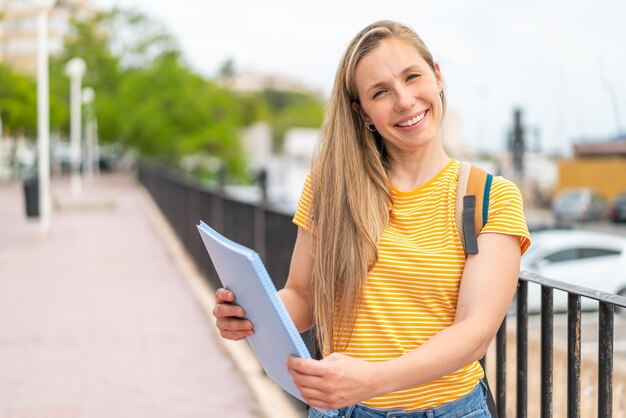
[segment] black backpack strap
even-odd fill
[[[464,247],[466,256],[470,254],[478,254],[477,233],[475,223],[476,195],[467,195],[463,197],[463,204],[462,219],[463,229]]]
[[[498,418],[498,414],[497,409],[493,395],[488,382],[485,364],[485,356],[479,362],[484,372],[484,376],[481,380],[481,384],[483,384],[485,388],[486,394],[486,400],[488,409],[490,414],[492,418]]]
[[[488,410],[492,418],[498,418],[498,414],[494,398],[487,379],[486,376],[482,379],[483,384],[485,385],[486,391],[486,399]]]

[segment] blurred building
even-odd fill
[[[286,91],[299,91],[310,92],[316,94],[311,88],[298,80],[281,75],[266,73],[249,69],[232,75],[219,77],[218,82],[223,86],[232,90],[247,93],[251,93],[260,92],[267,89]]]
[[[268,162],[272,155],[272,138],[270,125],[266,122],[258,122],[242,130],[241,135],[241,142],[243,150],[245,154],[248,165],[250,171],[256,172],[267,167]]]
[[[36,75],[37,55],[37,21],[39,13],[47,6],[41,6],[39,1],[33,0],[0,0],[0,63],[6,63],[16,71],[32,75]],[[70,30],[70,21],[73,17],[82,18],[96,10],[90,0],[55,0],[49,9],[48,32],[49,51],[52,56],[62,51],[63,45],[63,40]]]
[[[281,155],[274,155],[268,162],[267,168],[268,178],[268,184],[270,199],[279,202],[287,204],[290,209],[295,209],[298,200],[307,175],[310,167],[312,158],[320,133],[318,129],[304,128],[291,128],[286,132]]]
[[[447,153],[453,158],[461,160],[473,160],[479,157],[479,153],[478,148],[467,143],[463,135],[462,128],[462,118],[459,112],[453,109],[447,109],[443,120],[442,139],[443,146]]]
[[[285,182],[288,190],[297,191],[295,197],[299,198],[300,192],[304,184],[311,165],[313,154],[321,132],[317,129],[305,128],[292,128],[286,132],[283,148],[283,155],[285,159]]]
[[[574,158],[570,160],[563,160],[559,162],[559,175],[558,190],[576,187],[588,187],[596,189],[609,199],[613,199],[618,193],[626,190],[626,136],[621,136],[613,139],[605,140],[587,141],[574,145]]]

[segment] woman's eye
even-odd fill
[[[376,98],[383,94],[386,91],[384,90],[379,90],[377,91],[373,94],[372,98]]]
[[[417,78],[421,75],[419,74],[409,74],[407,77],[407,81],[409,81]]]

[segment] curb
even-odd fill
[[[223,339],[215,326],[211,325],[210,327],[223,351],[228,354],[248,386],[257,402],[262,417],[269,418],[278,416],[282,418],[302,418],[289,401],[286,394],[265,373],[248,344],[243,341],[232,341]],[[148,218],[183,276],[198,303],[208,319],[212,319],[212,310],[215,304],[214,290],[209,285],[197,268],[173,230],[149,194],[142,185],[138,184],[145,202]]]

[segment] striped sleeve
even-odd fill
[[[306,179],[303,187],[298,205],[295,215],[292,221],[293,223],[307,231],[311,231],[312,223],[310,215],[312,198],[311,176],[309,172]]]
[[[524,215],[522,198],[518,187],[510,181],[501,177],[495,177],[492,184],[489,203],[488,218],[486,223],[481,232],[482,233],[488,232],[515,235],[519,237],[521,251],[522,255],[530,245],[530,236]]]

